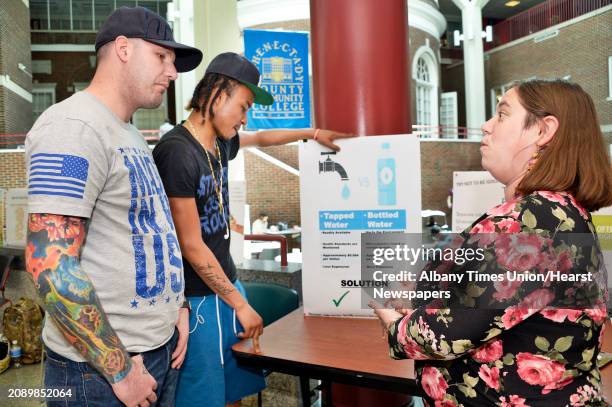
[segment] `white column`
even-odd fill
[[[167,20],[173,24],[173,33],[175,41],[202,49],[196,43],[194,33],[194,20],[193,16],[194,6],[194,0],[175,0],[171,3],[168,3],[168,13]],[[197,78],[195,71],[180,73],[175,83],[175,109],[177,123],[187,118],[189,112],[185,110],[185,106],[191,97],[193,91],[197,83]]]
[[[194,6],[195,25],[194,29],[197,46],[204,51],[204,59],[197,71],[198,78],[202,77],[210,61],[218,54],[229,51],[239,53],[243,53],[243,44],[237,16],[237,1],[219,0],[196,0]]]
[[[225,0],[176,0],[169,4],[168,19],[174,18],[174,36],[177,41],[194,46],[202,50],[204,57],[202,63],[192,72],[180,74],[176,82],[176,91],[175,104],[177,121],[186,119],[189,113],[185,108],[190,99],[197,84],[204,75],[206,68],[211,60],[218,54],[229,51],[241,53],[243,49],[240,30],[237,17],[237,2]],[[243,152],[239,151],[238,155],[231,163],[229,176],[231,180],[245,180]],[[174,8],[173,14],[170,12]]]
[[[484,63],[482,32],[482,8],[487,4],[489,0],[452,0],[462,12],[463,41],[464,63],[464,71],[466,115],[467,127],[471,129],[478,129],[486,120],[486,111]],[[470,136],[470,138],[478,138],[481,136]]]
[[[196,70],[196,76],[198,81],[203,77],[207,66],[214,57],[221,53],[230,52],[243,53],[243,44],[237,16],[237,0],[195,0],[194,7],[195,25],[194,27],[196,46],[202,50],[204,54],[203,62]],[[243,151],[239,150],[238,154],[234,160],[230,161],[229,170],[229,181],[245,181],[244,158]]]

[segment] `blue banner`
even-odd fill
[[[256,104],[249,110],[247,130],[277,128],[310,128],[311,124],[308,56],[308,33],[271,31],[261,30],[244,30],[245,57],[255,64],[261,73],[260,87],[265,89],[273,95],[275,102],[270,106],[264,106]]]

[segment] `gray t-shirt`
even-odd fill
[[[93,95],[86,92],[80,92],[45,111],[36,122],[26,138],[26,166],[28,170],[28,209],[30,213],[49,213],[89,218],[87,237],[82,249],[81,268],[90,278],[109,321],[128,351],[142,352],[154,349],[164,344],[171,338],[183,300],[184,282],[181,253],[166,194],[147,143],[135,127],[122,121]],[[43,340],[50,349],[72,360],[83,361],[79,353],[68,343],[52,321],[46,320],[43,331]]]

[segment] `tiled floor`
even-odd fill
[[[5,407],[39,407],[45,404],[40,402],[31,400],[27,401],[14,399],[8,399],[6,393],[8,388],[24,387],[31,388],[40,388],[42,383],[42,363],[31,365],[24,365],[19,368],[10,368],[6,371],[0,374],[0,406]],[[38,296],[30,275],[21,270],[12,270],[6,286],[5,296],[14,302],[18,301],[20,297],[26,297],[38,300]],[[0,315],[3,315],[6,305],[0,309]],[[2,328],[2,322],[0,319],[0,331]]]
[[[44,406],[44,402],[35,401],[31,399],[27,400],[11,399],[7,398],[7,389],[20,387],[27,388],[40,388],[42,383],[42,365],[40,362],[39,364],[25,365],[19,368],[15,368],[11,367],[6,371],[0,374],[0,388],[2,392],[0,395],[0,405],[4,407],[39,407]]]

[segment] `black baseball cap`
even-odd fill
[[[254,103],[265,105],[270,105],[274,103],[274,98],[269,92],[259,87],[260,74],[256,66],[250,61],[241,55],[231,52],[227,52],[218,55],[212,60],[206,70],[206,74],[211,73],[216,73],[224,75],[234,79],[238,81],[250,89],[254,95]]]
[[[200,63],[203,57],[202,53],[199,49],[175,42],[171,28],[166,20],[157,14],[143,7],[126,7],[125,6],[117,9],[109,16],[98,32],[96,37],[95,48],[96,52],[104,45],[122,35],[129,38],[140,38],[147,41],[164,47],[173,49],[176,55],[175,66],[178,72],[186,72],[195,69]]]

